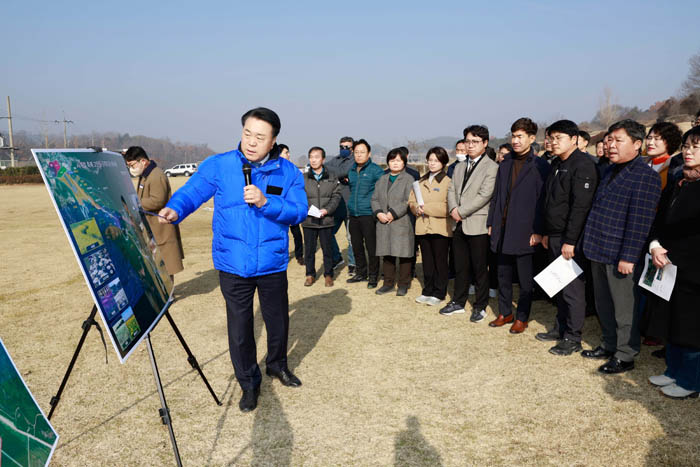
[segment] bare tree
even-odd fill
[[[603,95],[600,100],[600,106],[596,118],[604,128],[607,128],[619,118],[619,106],[610,88],[606,87],[603,91]]]
[[[700,92],[700,53],[698,53],[689,58],[689,70],[688,75],[681,87],[681,91],[684,97]]]

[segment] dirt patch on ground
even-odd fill
[[[471,325],[467,315],[439,317],[437,309],[413,303],[421,288],[415,279],[407,297],[378,296],[361,284],[346,284],[347,270],[340,271],[335,288],[323,288],[323,281],[303,288],[304,270],[292,260],[289,267],[291,327],[289,345],[289,365],[303,381],[303,387],[291,390],[265,377],[258,411],[242,415],[236,406],[240,395],[228,354],[224,306],[211,260],[211,211],[200,209],[181,225],[186,255],[184,272],[176,276],[178,299],[170,311],[224,405],[216,407],[166,321],[157,326],[152,337],[184,465],[643,465],[699,465],[700,403],[665,399],[645,381],[647,376],[664,371],[663,361],[650,357],[650,348],[644,348],[636,370],[622,376],[602,377],[595,372],[599,363],[587,361],[576,355],[562,359],[546,353],[549,346],[533,338],[553,321],[554,308],[544,302],[536,302],[530,327],[523,335],[511,336],[506,329],[490,329],[485,322]],[[58,387],[93,303],[45,188],[41,185],[0,186],[0,335],[44,410]],[[156,415],[159,404],[144,344],[121,366],[110,347],[108,365],[97,332],[91,332],[52,423],[61,436],[53,465],[172,465],[172,454],[166,429]],[[598,344],[599,327],[595,318],[586,319],[584,343],[587,348]],[[264,366],[265,332],[257,318],[258,358]],[[337,240],[346,246],[342,229]],[[185,179],[172,179],[175,188]]]

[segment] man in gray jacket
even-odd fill
[[[465,312],[469,284],[474,280],[476,296],[470,321],[479,322],[485,318],[489,295],[488,260],[489,238],[487,232],[487,216],[499,165],[484,154],[489,141],[489,131],[485,126],[473,125],[464,130],[468,158],[465,162],[458,164],[455,169],[448,190],[447,200],[449,213],[456,223],[452,246],[454,254],[456,278],[455,276],[453,300],[440,310],[440,314],[447,315]]]

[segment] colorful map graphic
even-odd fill
[[[27,387],[5,348],[4,343],[0,339],[0,437],[1,443],[0,465],[15,466],[34,466],[47,465],[58,441],[58,435],[44,415]]]
[[[97,248],[103,245],[104,241],[101,233],[94,218],[93,218],[72,224],[70,227],[79,249],[80,253],[84,254]]]
[[[152,247],[153,235],[143,214],[123,157],[116,153],[77,149],[63,151],[45,150],[31,150],[38,165],[89,286],[116,351],[123,362],[150,330],[169,305],[172,283],[167,273],[159,249]],[[128,316],[123,316],[128,309]]]

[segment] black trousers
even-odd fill
[[[400,287],[409,287],[412,278],[411,271],[413,258],[388,256],[384,256],[383,259],[384,286],[393,287],[395,283]],[[399,259],[399,273],[397,279],[396,268],[396,260]]]
[[[274,371],[280,371],[287,368],[287,350],[289,325],[288,288],[286,271],[260,276],[245,278],[237,275],[219,271],[221,291],[226,302],[229,349],[236,377],[242,389],[250,390],[260,386],[262,378],[257,361],[256,346],[254,334],[253,299],[257,288],[262,316],[267,332],[267,348],[266,367]]]
[[[304,260],[306,268],[306,276],[316,276],[315,259],[316,253],[317,241],[319,239],[323,256],[324,276],[333,276],[333,248],[332,244],[333,236],[333,226],[322,228],[303,228],[304,235],[305,251]]]
[[[524,322],[528,321],[531,309],[534,279],[533,272],[533,254],[519,255],[510,255],[499,252],[498,257],[499,307],[499,314],[506,316],[512,315],[512,304],[513,292],[512,281],[514,268],[517,267],[520,291],[517,307],[516,319]]]
[[[379,270],[379,259],[376,255],[376,221],[373,215],[367,216],[351,216],[349,225],[353,252],[355,257],[356,275],[368,277],[372,281],[377,281]],[[365,254],[365,247],[367,251],[367,257]]]
[[[489,278],[489,288],[496,290],[498,289],[498,255],[489,248],[487,256],[488,260]]]
[[[448,261],[448,254],[450,239],[444,236],[435,234],[423,235],[417,237],[422,259],[424,278],[424,283],[422,295],[435,297],[440,299],[444,299],[447,291],[449,270]]]
[[[465,235],[459,223],[454,233],[452,247],[454,252],[455,266],[455,277],[453,301],[463,306],[467,303],[469,285],[473,282],[475,283],[475,294],[474,310],[484,310],[488,304],[489,283],[488,278],[488,261],[489,239],[488,234],[476,235]]]
[[[291,225],[289,230],[291,230],[294,242],[294,250],[295,258],[299,259],[304,257],[304,248],[302,234],[301,229],[299,224],[295,225]]]
[[[558,312],[556,316],[554,329],[559,332],[560,336],[577,342],[581,341],[582,330],[585,318],[586,306],[586,288],[583,273],[575,279],[560,291],[555,297]],[[548,251],[552,261],[561,255],[562,241],[561,236],[549,236]],[[585,261],[577,250],[574,259],[575,262],[580,265]]]

